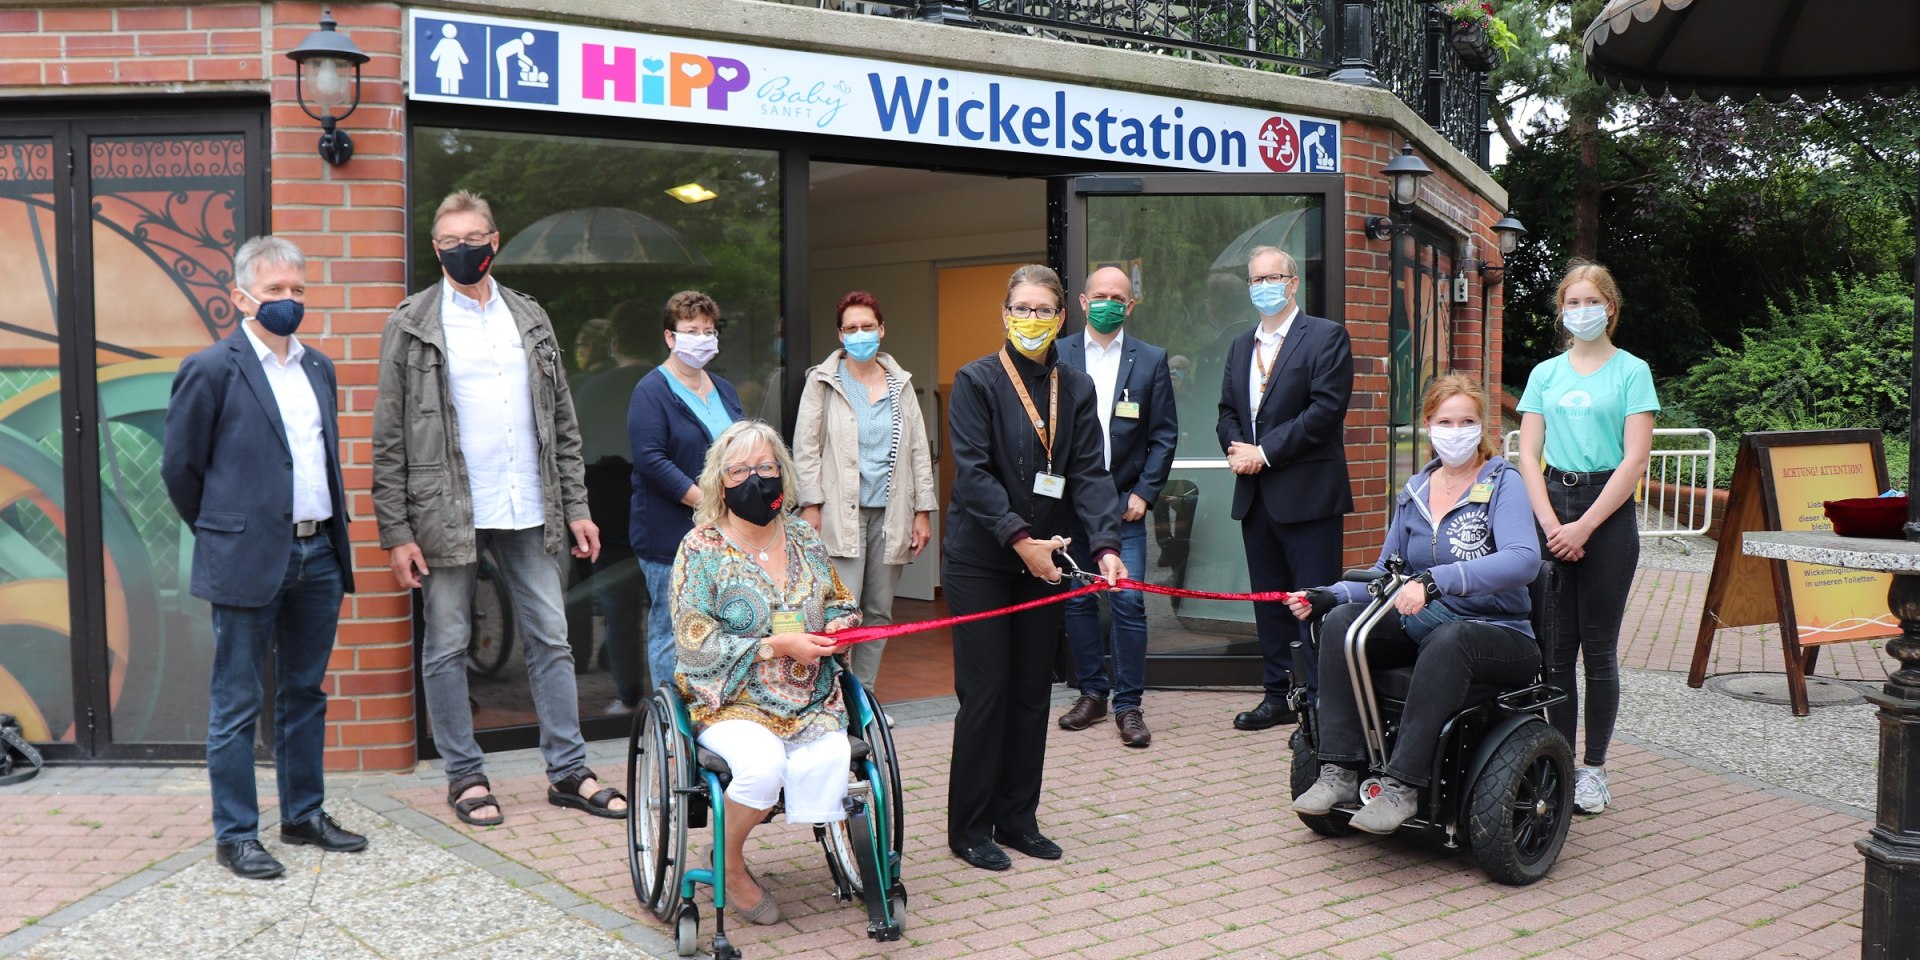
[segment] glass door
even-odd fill
[[[1344,323],[1344,257],[1339,235],[1344,183],[1335,175],[1168,174],[1074,176],[1055,181],[1050,200],[1054,262],[1065,266],[1072,314],[1067,333],[1084,327],[1077,296],[1090,270],[1113,265],[1131,274],[1137,303],[1127,333],[1168,350],[1180,431],[1171,478],[1147,517],[1147,569],[1133,574],[1147,582],[1207,591],[1238,592],[1250,589],[1240,524],[1230,516],[1234,481],[1215,431],[1229,345],[1258,321],[1247,296],[1247,252],[1257,246],[1276,246],[1296,258],[1303,280],[1301,303],[1306,312]],[[1147,596],[1149,631],[1147,682],[1153,686],[1258,686],[1262,664],[1250,603]]]
[[[1417,222],[1411,231],[1393,238],[1398,247],[1393,269],[1394,291],[1390,309],[1389,420],[1392,443],[1388,465],[1388,490],[1396,491],[1429,461],[1430,451],[1418,405],[1428,383],[1451,370],[1452,356],[1452,306],[1453,240]],[[1389,511],[1397,500],[1389,498]]]

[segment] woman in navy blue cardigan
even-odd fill
[[[670,353],[667,362],[638,381],[630,401],[627,424],[633,462],[630,540],[651,600],[647,621],[647,652],[651,686],[674,677],[675,648],[668,603],[671,569],[681,541],[693,527],[693,511],[701,496],[696,481],[712,441],[732,423],[743,418],[739,395],[729,382],[703,369],[718,351],[717,332],[719,309],[711,297],[696,291],[683,291],[670,297],[664,311],[664,338]]]

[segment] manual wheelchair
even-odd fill
[[[1417,812],[1397,832],[1435,839],[1446,849],[1457,850],[1464,844],[1491,879],[1508,885],[1527,885],[1547,875],[1566,840],[1572,812],[1573,756],[1565,737],[1546,721],[1546,709],[1567,699],[1564,692],[1537,679],[1521,689],[1503,690],[1472,684],[1466,705],[1443,724],[1428,787],[1421,789]],[[1395,556],[1381,570],[1348,570],[1345,580],[1366,583],[1370,600],[1344,636],[1331,641],[1342,642],[1368,755],[1359,790],[1364,801],[1348,800],[1323,815],[1297,814],[1308,828],[1327,837],[1345,836],[1356,831],[1349,822],[1362,805],[1378,795],[1413,675],[1414,667],[1368,668],[1366,644],[1373,627],[1394,612],[1393,598],[1411,578]],[[1318,658],[1320,623],[1315,617],[1307,641],[1292,644],[1294,686],[1288,699],[1301,718],[1292,739],[1291,790],[1296,798],[1311,788],[1319,775],[1317,714],[1304,686],[1308,657]],[[1542,671],[1552,652],[1545,627],[1554,620],[1543,608],[1549,577],[1557,573],[1549,562],[1530,585],[1535,633],[1543,648]]]
[[[659,919],[673,924],[678,955],[694,955],[699,937],[699,909],[694,900],[696,885],[711,886],[714,909],[714,960],[737,960],[741,955],[726,935],[725,809],[721,797],[732,776],[723,758],[697,745],[687,709],[674,686],[662,685],[637,709],[629,740],[627,829],[631,878],[636,898]],[[906,925],[907,892],[900,876],[903,846],[902,781],[890,728],[873,698],[847,670],[841,673],[848,714],[852,780],[846,801],[847,819],[812,828],[824,851],[837,902],[846,902],[859,895],[867,908],[867,936],[882,942],[900,940]],[[689,858],[688,831],[709,825],[713,828],[711,862],[697,866]],[[784,807],[778,804],[765,815],[769,821]]]

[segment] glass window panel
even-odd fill
[[[112,733],[115,743],[203,743],[206,731],[205,687],[214,649],[209,607],[188,594],[193,536],[169,502],[160,474],[164,413],[180,359],[221,339],[241,319],[230,301],[233,256],[245,237],[239,212],[259,199],[250,193],[245,139],[237,133],[98,136],[88,142],[95,344],[100,410],[100,495]]]
[[[75,734],[60,415],[56,280],[59,252],[55,239],[54,153],[51,139],[0,138],[0,275],[11,279],[6,297],[0,297],[0,712],[17,716],[28,740],[73,742]]]
[[[1168,349],[1170,367],[1179,372],[1175,392],[1180,428],[1176,457],[1182,461],[1149,517],[1148,570],[1136,574],[1154,583],[1213,591],[1247,591],[1249,584],[1240,526],[1230,513],[1234,480],[1217,439],[1218,406],[1230,342],[1258,322],[1247,287],[1247,251],[1261,245],[1278,247],[1295,257],[1303,280],[1299,299],[1307,312],[1325,316],[1325,265],[1322,197],[1315,195],[1101,195],[1087,197],[1088,267],[1113,266],[1127,270],[1135,279],[1137,305],[1127,325],[1129,334]],[[1150,654],[1258,655],[1249,603],[1170,599],[1156,595],[1148,597]],[[1076,292],[1085,278],[1067,278]]]
[[[435,208],[453,190],[470,189],[489,200],[503,246],[492,272],[502,284],[538,298],[569,353],[568,376],[582,425],[591,509],[603,535],[603,555],[599,564],[573,563],[567,602],[583,719],[602,715],[622,692],[609,672],[608,641],[636,649],[631,662],[642,663],[645,591],[626,541],[631,466],[624,423],[633,384],[666,358],[661,309],[675,291],[694,288],[712,295],[721,309],[720,354],[706,369],[736,386],[747,416],[781,423],[780,190],[778,152],[420,126],[412,143],[413,290],[424,289],[442,277],[429,243]],[[521,650],[493,581],[483,576],[475,603],[478,618],[468,663],[478,729],[535,723]],[[608,327],[632,331],[616,357],[603,352]],[[708,191],[681,191],[692,203],[666,191],[693,183]]]

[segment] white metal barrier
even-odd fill
[[[1646,473],[1635,493],[1641,537],[1673,537],[1705,534],[1712,524],[1713,491],[1716,474],[1717,439],[1711,430],[1700,428],[1663,428],[1654,430],[1654,443]],[[1504,456],[1515,465],[1519,466],[1518,430],[1505,435]]]

